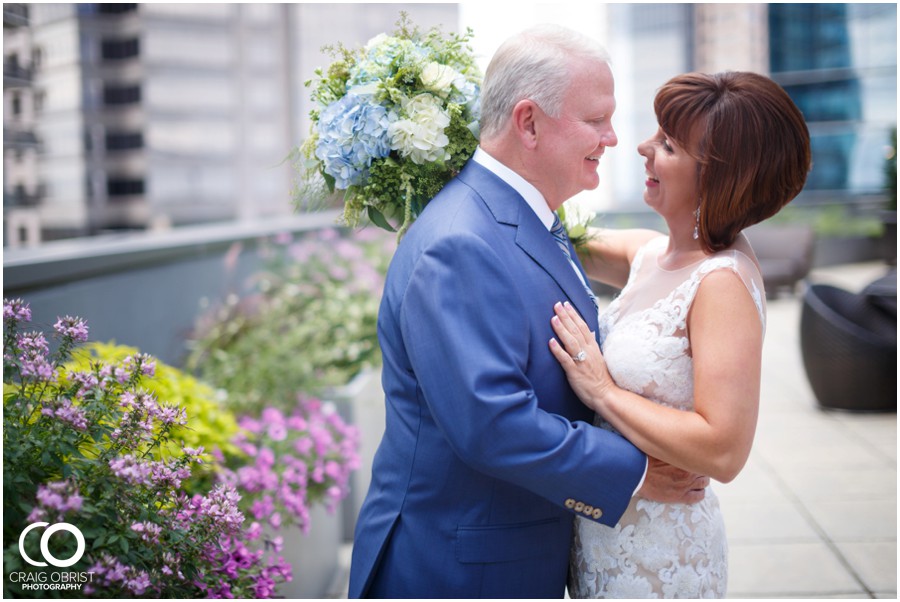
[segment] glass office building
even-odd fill
[[[807,184],[806,196],[811,199],[847,201],[859,196],[879,193],[884,186],[885,149],[889,145],[891,129],[896,126],[897,113],[896,100],[897,81],[896,4],[848,4],[771,4],[768,11],[771,74],[789,93],[801,109],[809,125],[812,138],[814,165]]]
[[[644,211],[641,197],[643,161],[634,150],[637,144],[652,133],[655,123],[651,102],[657,88],[674,74],[690,71],[750,70],[765,73],[784,87],[803,112],[811,132],[814,164],[805,189],[795,204],[838,203],[874,207],[883,203],[886,155],[897,119],[897,4],[769,4],[609,4],[610,20],[609,44],[616,73],[618,107],[616,125],[621,145],[607,157],[617,165],[611,172],[613,204],[600,211]]]

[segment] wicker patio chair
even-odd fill
[[[897,407],[897,328],[896,313],[892,314],[876,304],[865,294],[857,294],[826,284],[811,284],[805,292],[801,317],[801,349],[806,375],[820,406],[825,409],[837,409],[861,412],[895,412]]]

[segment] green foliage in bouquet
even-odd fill
[[[328,229],[306,235],[295,241],[287,234],[263,245],[264,269],[250,280],[245,294],[231,296],[216,304],[198,320],[186,365],[206,381],[228,392],[227,406],[238,412],[257,416],[263,407],[277,408],[285,412],[294,411],[300,394],[316,397],[332,387],[345,384],[367,367],[380,366],[381,356],[377,339],[376,324],[384,276],[395,242],[378,230],[364,230],[353,233]]]
[[[316,69],[316,78],[307,82],[314,105],[310,137],[292,154],[300,176],[300,185],[294,194],[297,207],[314,207],[338,191],[343,191],[343,224],[355,227],[364,219],[401,236],[433,196],[459,171],[477,148],[481,75],[469,44],[473,33],[443,35],[437,27],[422,33],[403,13],[394,34],[376,36],[363,48],[352,50],[340,45],[328,49],[335,60],[325,69]]]

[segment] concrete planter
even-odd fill
[[[336,390],[326,398],[334,401],[345,421],[356,426],[360,431],[360,468],[352,474],[350,482],[350,492],[343,502],[341,511],[344,542],[352,542],[357,517],[369,486],[374,455],[384,433],[385,417],[384,395],[381,383],[381,367],[365,370],[346,385]]]
[[[881,238],[859,236],[855,237],[820,237],[816,239],[813,264],[817,267],[883,260],[885,252],[883,247],[884,243]]]
[[[281,556],[292,566],[293,577],[291,582],[281,584],[276,590],[276,596],[288,599],[309,598],[325,598],[339,570],[339,554],[342,530],[340,513],[329,514],[322,504],[316,504],[310,511],[310,531],[305,535],[295,525],[276,532],[285,540]]]

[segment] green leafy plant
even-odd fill
[[[171,439],[157,450],[159,459],[171,458],[180,452],[182,444],[192,448],[217,449],[225,455],[240,455],[239,450],[232,442],[239,433],[238,423],[233,413],[222,407],[223,392],[218,392],[189,373],[156,360],[154,378],[143,382],[141,387],[158,399],[163,399],[184,409],[191,418],[190,425],[176,426],[172,429]],[[80,347],[80,353],[74,354],[65,367],[65,372],[74,373],[90,370],[92,365],[119,365],[129,357],[136,357],[141,354],[137,348],[111,343],[91,342]]]
[[[260,251],[264,259],[264,269],[249,280],[244,295],[232,295],[216,303],[199,318],[186,365],[204,380],[226,391],[228,407],[240,413],[256,415],[265,407],[277,408],[285,412],[294,411],[299,396],[318,397],[331,388],[345,384],[366,368],[380,365],[381,358],[376,329],[377,316],[386,268],[395,244],[392,237],[378,230],[365,230],[354,232],[326,229],[294,239],[288,234],[264,242]]]

